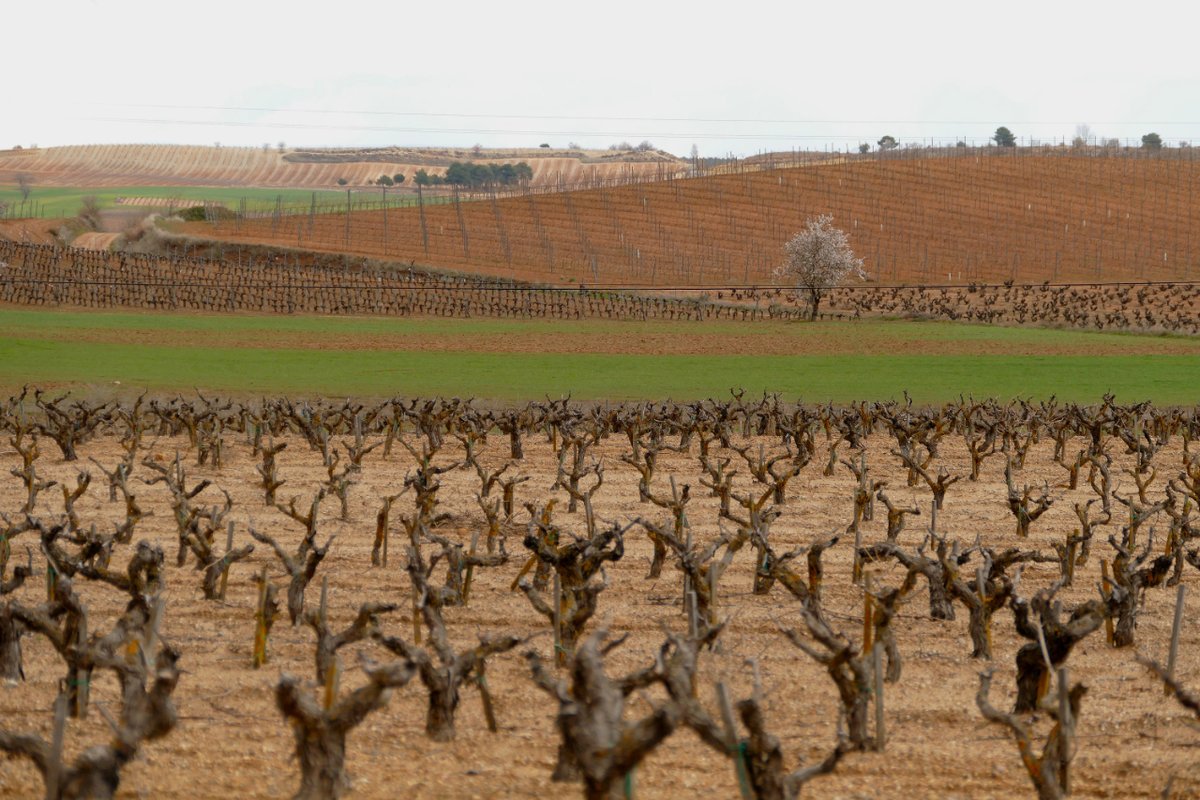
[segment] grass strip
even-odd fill
[[[899,398],[906,389],[918,403],[939,403],[963,396],[1043,399],[1055,394],[1062,400],[1091,402],[1112,391],[1124,403],[1148,399],[1160,404],[1192,405],[1200,402],[1200,356],[836,356],[513,354],[227,348],[196,346],[178,347],[8,338],[0,341],[0,385],[10,391],[26,382],[108,390],[119,380],[122,390],[190,391],[194,388],[242,394],[318,394],[336,396],[453,395],[513,401],[569,394],[580,400],[725,398],[731,386],[744,388],[748,393],[779,392],[784,398],[817,402]]]

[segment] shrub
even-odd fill
[[[1016,147],[1016,137],[1006,126],[1001,126],[996,129],[993,139],[998,146],[1003,147]]]

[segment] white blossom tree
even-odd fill
[[[821,215],[807,221],[805,229],[795,234],[784,246],[786,262],[776,270],[777,277],[793,282],[799,289],[808,292],[812,319],[816,319],[820,302],[829,289],[840,285],[850,278],[866,279],[867,275],[862,268],[863,260],[855,257],[845,232],[832,226],[832,215]]]

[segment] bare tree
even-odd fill
[[[794,282],[799,289],[808,293],[812,317],[815,321],[821,299],[831,289],[840,285],[850,278],[866,279],[867,275],[862,268],[863,261],[853,255],[846,233],[832,226],[833,215],[821,215],[807,221],[805,229],[792,237],[784,246],[786,257],[785,263],[776,270],[777,277]]]
[[[1089,125],[1085,123],[1076,124],[1075,132],[1075,136],[1072,142],[1072,146],[1076,148],[1083,148],[1089,145],[1095,137]]]

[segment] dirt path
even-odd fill
[[[120,237],[120,233],[88,232],[79,235],[72,241],[72,246],[85,249],[98,250],[108,250],[116,239]]]

